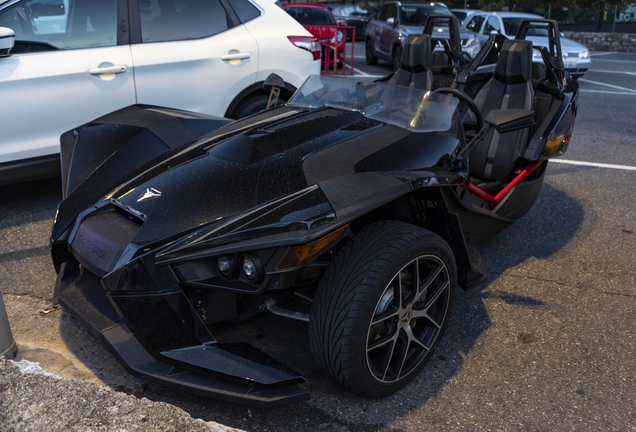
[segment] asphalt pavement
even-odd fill
[[[127,374],[98,342],[64,311],[50,308],[55,275],[48,253],[47,237],[61,192],[57,179],[0,187],[0,285],[20,352],[18,357],[40,362],[47,371],[68,378],[78,378],[154,402],[166,402],[197,418],[245,430],[293,431],[514,430],[532,431],[565,430],[636,430],[636,191],[636,53],[593,53],[593,66],[579,82],[582,90],[575,130],[565,160],[572,163],[550,163],[540,196],[531,211],[506,231],[479,246],[490,277],[488,281],[470,292],[459,292],[449,328],[433,360],[414,381],[403,390],[385,399],[368,399],[349,394],[330,381],[309,355],[306,324],[264,314],[240,325],[227,326],[225,334],[261,347],[308,378],[311,401],[275,409],[257,409],[201,398],[139,381]],[[366,66],[362,43],[355,44],[354,72],[360,79],[390,74],[389,65]]]

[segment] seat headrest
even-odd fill
[[[495,69],[494,78],[499,81],[509,84],[521,83],[530,81],[532,76],[532,42],[523,40],[506,40],[503,44]]]
[[[420,34],[414,34],[408,36],[404,46],[400,68],[411,73],[421,73],[432,69],[432,56],[431,39],[430,35]]]
[[[541,63],[537,62],[533,62],[532,65],[532,79],[535,81],[542,81],[546,79],[546,70],[545,66]]]

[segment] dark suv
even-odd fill
[[[371,65],[377,64],[379,58],[393,65],[394,70],[399,69],[404,43],[410,34],[422,34],[428,15],[451,15],[450,10],[442,4],[436,3],[419,4],[395,2],[390,2],[383,5],[367,25],[366,40],[365,45],[367,63]],[[462,51],[467,58],[472,58],[476,55],[480,48],[479,40],[474,32],[462,30],[460,35],[462,43]],[[448,38],[448,31],[437,29],[439,38]]]

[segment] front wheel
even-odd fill
[[[377,65],[378,63],[378,59],[373,53],[373,49],[374,45],[372,40],[371,39],[367,39],[365,46],[365,55],[366,63],[369,65]]]
[[[395,73],[399,68],[400,68],[402,56],[402,47],[398,45],[394,49],[392,58],[393,64],[393,69]]]
[[[310,346],[313,356],[332,377],[346,388],[363,396],[380,397],[388,395],[402,388],[418,374],[432,356],[448,324],[456,293],[456,266],[452,252],[444,240],[427,230],[403,222],[386,221],[370,225],[358,233],[338,253],[320,281],[312,306],[309,328]]]

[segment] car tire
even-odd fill
[[[373,42],[371,39],[367,39],[366,43],[365,44],[365,55],[366,63],[369,65],[377,65],[378,63],[378,59],[373,53]]]
[[[359,232],[340,249],[322,277],[313,300],[309,324],[310,349],[314,358],[331,377],[349,390],[367,397],[384,397],[400,389],[416,376],[431,358],[447,327],[456,293],[456,265],[452,251],[445,241],[432,232],[403,222],[383,221],[368,226]],[[414,290],[415,267],[419,271],[422,291]],[[401,298],[396,300],[398,285]]]
[[[238,104],[231,117],[236,120],[240,119],[264,110],[266,109],[268,100],[270,95],[258,94],[247,97]],[[279,99],[279,103],[284,103],[283,99]]]
[[[402,56],[402,47],[398,45],[394,48],[392,58],[393,69],[395,73],[400,67]]]

